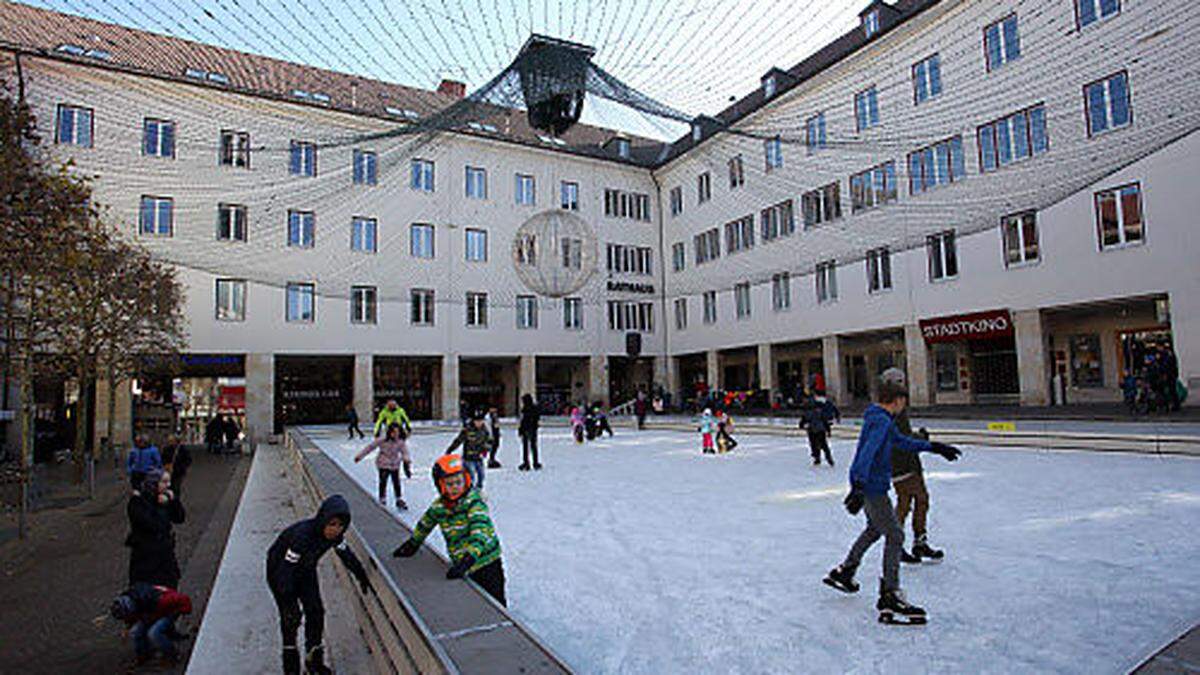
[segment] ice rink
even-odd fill
[[[856,596],[845,596],[819,583],[824,573],[841,559],[864,523],[842,509],[853,442],[832,442],[837,468],[811,466],[805,443],[798,438],[741,435],[739,448],[724,456],[701,455],[698,434],[618,429],[616,437],[576,446],[562,427],[541,431],[543,471],[519,473],[520,443],[511,427],[505,432],[499,458],[505,468],[488,472],[484,491],[502,542],[510,608],[580,673],[985,672],[1122,673],[1200,619],[1200,460],[1190,458],[964,447],[964,459],[951,465],[935,455],[923,457],[931,498],[930,541],[947,552],[946,563],[902,567],[902,583],[910,600],[931,612],[926,627],[888,627],[877,624],[874,606],[883,542],[869,552],[858,575],[864,589]],[[412,525],[435,495],[428,469],[453,436],[442,433],[413,437],[414,478],[403,483],[410,510],[398,517]],[[327,428],[309,428],[312,438],[374,494],[376,475],[372,457],[356,465],[351,458],[363,445]],[[429,538],[443,552],[440,533]],[[380,542],[386,552],[400,542]]]

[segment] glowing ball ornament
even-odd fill
[[[597,269],[598,247],[595,232],[587,222],[573,212],[555,209],[541,212],[531,217],[519,228],[513,241],[512,254],[514,267],[523,284],[540,295],[559,298],[573,294],[582,289]]]

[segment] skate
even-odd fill
[[[300,675],[301,671],[301,661],[299,651],[294,645],[290,647],[284,647],[282,654],[283,672],[287,675]]]
[[[859,584],[854,580],[854,570],[845,570],[840,564],[831,570],[823,580],[824,583],[840,591],[847,593],[856,593],[860,588]]]
[[[495,469],[502,468],[502,466],[499,462],[494,460],[490,460],[487,465],[487,468],[491,469]]]
[[[537,463],[534,464],[534,469],[536,470],[540,470],[543,468],[542,465],[543,464]]]
[[[915,554],[916,548],[914,545],[914,553],[910,553],[906,550],[902,548],[901,551],[901,562],[907,564],[918,564],[922,562],[921,556]]]
[[[324,664],[324,649],[322,644],[309,649],[307,657],[305,661],[305,673],[308,675],[333,675],[333,670]]]
[[[531,467],[528,463],[522,463],[522,464],[518,466],[518,470],[523,471],[528,471],[532,468]]]
[[[879,613],[879,622],[892,625],[924,625],[927,621],[927,616],[924,609],[910,604],[906,601],[902,590],[896,589],[888,591],[882,591],[876,606]]]
[[[407,510],[408,506],[405,500],[398,498],[395,503],[395,506],[397,510],[403,511]]]
[[[920,562],[938,563],[942,562],[945,556],[944,552],[933,548],[929,546],[925,537],[921,536],[917,540],[913,547],[913,555],[917,557]]]
[[[815,467],[820,466],[821,462],[819,458],[815,458],[814,460],[813,458],[813,466]]]

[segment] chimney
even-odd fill
[[[437,88],[439,93],[451,96],[456,99],[461,99],[465,97],[466,93],[466,87],[465,83],[448,79],[443,79]]]

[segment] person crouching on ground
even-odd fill
[[[904,537],[888,495],[892,476],[892,448],[898,448],[914,452],[935,452],[952,462],[962,454],[954,446],[902,436],[895,428],[894,417],[906,407],[908,393],[905,388],[892,382],[882,382],[877,402],[866,409],[855,455],[850,470],[851,491],[844,502],[848,512],[854,515],[865,508],[867,526],[854,543],[844,561],[828,573],[823,582],[846,593],[855,593],[859,588],[854,576],[864,554],[881,536],[886,538],[877,608],[881,621],[925,622],[925,609],[907,603],[900,588],[899,569]]]
[[[350,507],[341,495],[332,495],[322,503],[315,517],[295,523],[281,532],[268,550],[266,563],[267,581],[279,612],[283,647],[282,656],[284,672],[290,675],[301,673],[300,655],[297,649],[297,633],[302,620],[305,628],[306,673],[325,675],[333,672],[325,665],[323,643],[324,613],[316,564],[331,547],[358,582],[363,593],[368,593],[371,588],[364,567],[344,540],[344,534],[351,521]]]
[[[155,651],[159,652],[166,663],[172,665],[177,662],[178,653],[173,641],[187,637],[175,631],[175,622],[180,616],[192,613],[191,599],[186,595],[166,586],[137,583],[117,597],[110,606],[110,616],[125,623],[133,640],[137,664],[144,665],[153,657]]]
[[[710,408],[705,408],[700,418],[698,429],[702,436],[702,452],[705,454],[715,454],[714,440],[716,429],[716,421]]]
[[[183,506],[170,489],[170,475],[157,469],[150,469],[143,476],[142,485],[133,492],[127,505],[127,511],[130,527],[125,543],[130,549],[130,559],[128,571],[128,582],[130,586],[141,582],[177,588],[181,575],[175,551],[175,538],[172,525],[184,522],[185,514]]]
[[[432,468],[432,477],[439,494],[417,524],[411,537],[394,550],[394,557],[410,557],[416,554],[422,543],[435,528],[440,526],[451,561],[451,566],[446,573],[446,579],[470,578],[499,603],[506,606],[505,583],[500,544],[486,505],[473,485],[470,473],[464,469],[464,462],[460,457],[449,455],[439,459]]]
[[[810,447],[810,451],[814,466],[819,466],[822,451],[830,467],[834,466],[828,441],[828,437],[834,420],[840,423],[840,412],[831,400],[825,398],[823,390],[817,390],[811,398],[806,400],[800,418],[800,428],[806,430]]]
[[[465,468],[471,475],[472,485],[482,492],[485,476],[484,460],[493,445],[491,435],[486,426],[485,417],[482,410],[474,410],[471,415],[471,420],[467,427],[460,432],[443,454],[448,456],[461,446],[463,461]]]
[[[407,504],[403,499],[399,473],[402,466],[407,479],[412,477],[411,460],[406,441],[407,435],[402,427],[397,423],[393,423],[388,426],[385,437],[375,439],[358,453],[353,459],[357,463],[373,452],[377,452],[376,465],[378,472],[378,498],[381,506],[386,506],[387,482],[391,481],[395,499],[395,507],[399,510],[407,510]]]

